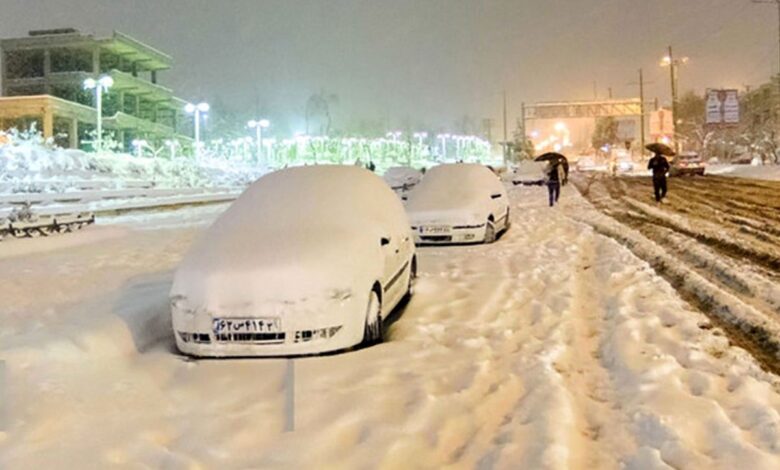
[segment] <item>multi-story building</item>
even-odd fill
[[[103,128],[127,148],[133,139],[139,138],[158,143],[167,139],[190,140],[191,122],[184,113],[185,101],[175,97],[172,91],[158,83],[160,72],[170,69],[173,62],[170,56],[117,31],[107,38],[99,38],[69,28],[53,30],[31,31],[27,37],[1,40],[0,47],[2,54],[2,96],[0,100],[0,130],[12,127],[25,128],[35,122],[45,137],[54,137],[60,145],[75,148],[92,140],[97,118],[94,91],[84,89],[83,84],[86,79],[110,74],[115,84],[103,96]]]

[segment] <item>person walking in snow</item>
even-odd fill
[[[550,160],[548,164],[547,182],[549,201],[549,206],[552,207],[557,203],[560,196],[561,181],[563,180],[563,169],[560,160]]]
[[[670,168],[670,166],[666,158],[660,153],[656,153],[650,160],[648,164],[648,170],[652,170],[654,191],[656,201],[660,203],[666,197],[668,189],[666,176]]]

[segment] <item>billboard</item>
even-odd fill
[[[673,137],[674,131],[673,115],[672,111],[663,108],[656,111],[652,111],[650,114],[650,134],[653,139],[658,139],[664,137]]]
[[[740,120],[740,107],[738,90],[734,89],[708,89],[706,93],[706,124],[713,126],[734,126],[739,124]]]

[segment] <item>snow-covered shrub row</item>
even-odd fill
[[[169,159],[138,157],[127,154],[109,152],[89,153],[78,150],[56,148],[39,138],[12,140],[0,146],[0,192],[27,192],[60,191],[81,187],[85,184],[93,184],[101,188],[113,188],[120,189],[139,182],[165,188],[194,187],[226,187],[243,186],[260,177],[261,171],[258,166],[212,158],[205,158],[197,162],[193,159],[184,157]]]

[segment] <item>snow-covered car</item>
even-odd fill
[[[420,182],[424,174],[419,170],[409,167],[392,167],[387,170],[383,176],[383,178],[391,188],[399,194],[403,194],[411,189]]]
[[[515,185],[543,185],[545,181],[548,162],[541,162],[526,160],[519,162],[512,172],[512,183]]]
[[[311,166],[287,169],[264,176],[248,188],[210,228],[185,257],[175,274],[171,293],[172,321],[177,346],[184,354],[209,357],[302,355],[344,350],[357,345],[379,343],[383,337],[383,320],[411,292],[416,273],[415,248],[408,218],[399,199],[381,178],[362,168],[351,166]]]
[[[616,160],[616,171],[620,173],[629,173],[633,171],[635,167],[634,161],[627,157],[620,158]]]
[[[505,187],[496,175],[484,166],[473,164],[447,164],[435,167],[428,171],[415,189],[410,192],[406,208],[411,222],[417,244],[434,244],[491,243],[496,240],[497,236],[509,228],[509,202]]]
[[[587,156],[581,156],[577,161],[575,165],[576,170],[579,172],[589,171],[593,171],[597,169],[596,163],[593,157]]]
[[[706,165],[697,153],[685,153],[672,158],[670,165],[669,176],[673,177],[678,176],[692,176],[696,175],[700,176],[704,176],[706,168]]]

